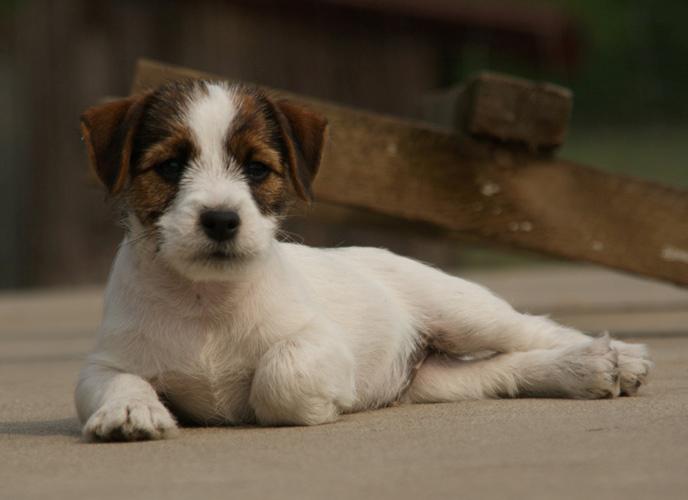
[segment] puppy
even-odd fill
[[[106,290],[104,315],[95,348],[82,369],[76,390],[76,405],[86,438],[97,440],[159,439],[175,434],[178,420],[204,425],[250,424],[273,425],[314,425],[335,421],[340,414],[387,406],[395,402],[424,403],[500,397],[536,396],[592,399],[634,394],[646,379],[651,365],[645,347],[611,340],[606,336],[595,339],[541,317],[520,314],[482,287],[384,250],[368,248],[318,249],[276,241],[276,231],[291,187],[302,199],[311,199],[311,185],[319,166],[327,129],[326,119],[287,101],[275,99],[254,88],[207,81],[170,83],[144,94],[91,108],[82,115],[82,133],[94,171],[126,215],[126,235],[115,260]],[[490,356],[470,357],[488,351]]]

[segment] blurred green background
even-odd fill
[[[553,81],[574,90],[575,104],[570,134],[560,156],[616,172],[644,177],[682,187],[688,186],[688,26],[688,2],[680,0],[664,0],[656,2],[640,0],[554,0],[546,1],[530,0],[522,4],[556,6],[572,16],[579,23],[582,48],[577,68],[569,73],[564,69],[538,67],[529,61],[494,52],[480,44],[468,45],[452,61],[451,81],[459,81],[473,72],[487,68],[535,79]]]

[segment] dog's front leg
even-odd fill
[[[168,410],[160,401],[154,389],[149,383],[139,376],[115,370],[105,366],[91,363],[82,368],[76,390],[75,399],[78,415],[83,424],[83,435],[90,440],[113,441],[127,441],[168,438],[177,431],[176,422]]]
[[[308,332],[281,341],[272,346],[261,359],[255,373],[251,389],[250,404],[255,412],[258,423],[262,425],[315,425],[335,421],[340,413],[350,408],[355,398],[354,363],[350,350],[335,333],[325,326],[324,329],[313,328]]]

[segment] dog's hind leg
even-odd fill
[[[579,331],[559,324],[545,317],[518,313],[507,303],[480,286],[433,270],[435,277],[430,287],[425,280],[428,291],[425,295],[427,316],[426,329],[430,344],[434,349],[454,356],[485,351],[500,353],[516,353],[537,350],[559,349],[569,347],[584,346],[591,342],[591,337]],[[618,352],[622,395],[633,395],[646,380],[652,365],[645,345],[611,341],[611,348]],[[529,358],[516,356],[519,360]],[[506,362],[508,358],[504,358],[499,363]]]
[[[374,268],[392,288],[398,291],[416,320],[416,327],[422,334],[423,343],[431,349],[455,358],[486,351],[499,354],[515,354],[469,365],[461,364],[449,370],[467,374],[479,373],[485,366],[487,381],[492,376],[500,380],[529,381],[534,376],[520,377],[521,372],[528,373],[528,362],[537,363],[533,370],[543,370],[539,361],[556,354],[541,352],[551,350],[561,353],[561,348],[584,349],[593,341],[591,337],[575,329],[561,325],[545,317],[519,313],[506,302],[481,286],[445,273],[412,260],[383,254],[383,258],[376,261]],[[628,344],[618,341],[610,341],[611,348],[618,353],[622,394],[633,394],[646,379],[652,365],[645,346]],[[462,388],[457,381],[459,393],[466,389],[467,393],[493,396],[502,392],[509,395],[512,387],[528,390],[528,386],[515,385],[499,387],[497,393],[489,390],[489,386],[478,385],[475,391]],[[468,380],[484,380],[471,375]],[[532,351],[539,351],[531,355],[525,355]],[[432,373],[432,367],[425,370]]]
[[[486,359],[472,360],[462,360],[439,354],[431,354],[419,369],[412,383],[401,400],[409,403],[428,403],[504,397],[558,397],[582,399],[593,399],[619,396],[620,392],[620,380],[618,368],[618,353],[610,346],[610,338],[606,336],[566,347],[499,354]]]
[[[506,302],[479,285],[432,270],[435,275],[434,280],[424,280],[423,286],[429,288],[424,295],[427,331],[430,335],[433,345],[437,350],[455,354],[465,354],[483,351],[491,351],[503,353],[555,348],[588,342],[590,337],[574,329],[563,326],[545,317],[520,313],[516,311]]]

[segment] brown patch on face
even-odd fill
[[[133,210],[144,225],[153,225],[172,202],[178,191],[178,177],[160,175],[166,162],[176,161],[180,167],[179,178],[183,173],[183,168],[197,155],[198,149],[189,130],[184,125],[182,115],[191,95],[197,92],[204,92],[204,87],[198,82],[189,81],[172,83],[161,87],[153,93],[144,111],[140,126],[135,137],[132,155],[131,183],[126,193],[127,204]]]
[[[284,209],[287,196],[287,173],[284,160],[284,148],[279,127],[273,115],[272,108],[266,98],[260,91],[246,87],[237,89],[238,110],[227,139],[229,153],[239,165],[247,178],[254,200],[263,214],[272,215],[281,213]],[[252,180],[249,174],[251,165],[257,163],[263,164],[271,170],[263,180]]]
[[[145,225],[153,225],[171,203],[177,192],[177,186],[163,181],[160,177],[154,170],[150,169],[138,175],[127,194],[128,203],[132,208],[141,222]]]
[[[170,136],[150,146],[147,150],[143,151],[136,167],[135,172],[140,173],[153,168],[161,162],[174,158],[184,158],[187,162],[192,152],[196,155],[196,147],[192,139],[191,133],[185,128],[180,125],[172,131]]]

